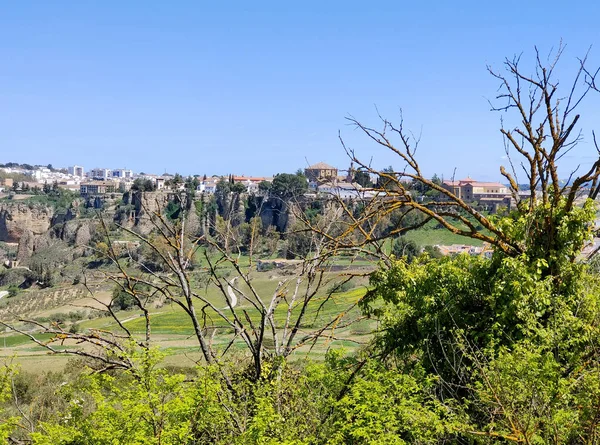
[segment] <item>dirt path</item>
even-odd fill
[[[238,299],[234,291],[231,286],[236,284],[235,283],[235,282],[238,277],[234,277],[230,284],[228,284],[227,288],[227,292],[230,298],[231,303],[231,307],[233,308],[237,305]]]

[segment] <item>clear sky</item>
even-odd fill
[[[344,169],[349,165],[337,138],[339,129],[349,144],[380,167],[397,164],[394,158],[358,135],[343,119],[350,114],[369,124],[377,125],[376,109],[393,120],[403,108],[406,127],[422,135],[420,154],[426,172],[450,176],[455,166],[458,175],[497,180],[504,147],[498,131],[500,115],[490,112],[487,99],[493,97],[499,84],[486,73],[486,63],[499,67],[504,57],[523,52],[524,58],[531,57],[534,44],[546,51],[563,39],[567,46],[563,62],[566,75],[576,67],[577,59],[593,44],[591,62],[600,65],[600,2],[582,0],[575,2],[538,1],[468,2],[430,1],[280,1],[273,2],[137,1],[21,1],[0,4],[0,162],[14,161],[65,166],[75,164],[161,173],[270,175],[294,170],[322,160]],[[582,110],[586,141],[579,158],[571,156],[566,163],[586,162],[591,145],[591,124],[600,123],[599,94]]]

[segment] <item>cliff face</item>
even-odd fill
[[[122,208],[127,210],[124,212],[118,212],[115,216],[119,223],[130,228],[135,228],[140,234],[147,234],[155,227],[150,221],[150,215],[156,212],[160,213],[167,205],[169,201],[169,193],[160,191],[150,192],[131,191],[123,195]]]
[[[263,227],[275,226],[278,232],[285,233],[289,228],[293,226],[296,221],[295,214],[301,211],[299,207],[296,203],[282,204],[280,200],[271,199],[265,201],[261,207],[259,215],[262,220]]]
[[[25,232],[29,232],[36,237],[44,234],[51,228],[55,210],[51,207],[32,205],[15,202],[8,202],[6,203],[0,203],[0,241],[18,243]]]

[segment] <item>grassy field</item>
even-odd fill
[[[355,303],[366,293],[368,278],[353,279],[353,288],[333,295],[328,301],[324,301],[324,296],[347,271],[359,271],[363,274],[375,266],[373,260],[340,255],[331,262],[338,268],[348,268],[337,272],[328,272],[318,298],[311,303],[301,326],[299,337],[306,335],[342,316],[325,334],[323,338],[312,345],[299,347],[292,359],[322,359],[327,348],[345,348],[351,351],[369,340],[376,325],[375,321],[362,319],[357,307],[346,313],[347,308]],[[118,324],[111,317],[97,316],[88,319],[94,312],[89,306],[100,307],[80,285],[66,284],[49,289],[33,289],[19,292],[18,297],[0,300],[0,318],[4,320],[17,315],[26,318],[50,318],[58,314],[67,315],[75,311],[85,310],[85,315],[77,320],[67,318],[65,326],[76,324],[81,331],[92,329],[119,331]],[[150,309],[152,328],[152,337],[155,344],[167,353],[166,364],[192,365],[201,358],[190,317],[176,304],[158,301]],[[28,338],[5,330],[0,335],[0,358],[14,358],[26,369],[34,370],[58,369],[69,361],[66,356],[48,355],[45,349],[32,343]],[[443,245],[458,244],[481,245],[478,241],[452,234],[446,230],[437,228],[433,221],[422,228],[408,233],[404,236],[422,246],[439,244]],[[281,281],[290,280],[290,290],[294,281],[294,271],[289,268],[285,270],[276,269],[264,272],[253,272],[253,283],[256,291],[265,301],[269,301]],[[207,324],[211,331],[213,345],[218,349],[228,344],[233,335],[232,329],[211,310],[206,310]],[[201,292],[217,307],[230,314],[225,297],[214,287],[207,289],[197,274],[193,274],[192,285]],[[125,327],[140,338],[144,332],[144,320],[134,311],[122,311],[117,314]],[[92,286],[95,296],[106,303],[111,300],[112,284],[103,283],[97,278],[97,285]],[[253,324],[259,321],[259,316],[250,302],[241,300],[237,308],[241,315],[245,310]],[[274,313],[275,323],[281,330],[287,315],[287,305],[284,301]],[[234,276],[231,265],[221,264],[217,269],[225,276]],[[84,266],[77,261],[63,271],[73,275]],[[201,250],[198,254],[198,270],[208,265]],[[242,256],[237,260],[242,268],[249,267],[248,257]],[[237,339],[231,348],[243,350],[243,344]],[[34,331],[34,326],[21,323],[20,328]],[[248,288],[238,281],[238,286],[247,294]],[[211,261],[216,261],[219,255],[211,255]],[[356,321],[348,326],[342,327],[349,320]],[[40,336],[41,341],[49,340],[49,336]],[[299,308],[292,310],[292,316],[297,315]],[[202,307],[198,301],[197,311]],[[102,274],[100,270],[92,273]]]
[[[150,309],[153,342],[168,354],[166,364],[193,364],[200,359],[199,347],[190,318],[178,305],[162,303]],[[344,313],[344,320],[359,319],[360,313],[357,307],[345,314],[347,308],[362,297],[366,290],[366,279],[362,278],[354,283],[355,289],[335,294],[326,302],[323,295],[339,281],[338,274],[328,273],[319,297],[312,302],[300,327],[299,338],[332,321]],[[12,305],[19,308],[21,313],[32,318],[58,313],[66,314],[90,303],[88,297],[80,291],[73,291],[74,286],[70,288],[30,291],[24,292],[8,303],[7,310]],[[0,335],[0,358],[13,358],[29,371],[57,369],[67,363],[63,355],[49,355],[45,349],[33,343],[26,336],[6,331]],[[335,325],[325,333],[324,337],[313,345],[300,347],[295,353],[294,359],[300,360],[305,358],[322,359],[326,350],[331,347],[353,349],[369,340],[374,324],[362,320],[351,326],[335,329]],[[253,273],[253,284],[256,291],[267,303],[282,280],[290,280],[290,293],[294,285],[293,275],[280,271]],[[234,335],[232,329],[213,312],[209,310],[207,316],[209,331],[214,329],[213,344],[217,349],[224,348]],[[115,321],[108,316],[76,321],[65,321],[65,327],[76,323],[81,331],[96,329],[116,332],[120,329]],[[117,316],[133,334],[141,338],[145,328],[144,319],[135,311],[120,311]],[[224,310],[227,315],[231,313],[224,298],[216,288],[203,289],[207,298],[217,307]],[[236,308],[239,312],[246,311],[253,323],[259,322],[259,315],[248,301],[241,300]],[[287,305],[284,301],[275,311],[274,318],[278,328],[283,327],[287,314]],[[96,292],[104,299],[111,294],[108,289],[97,288]],[[232,347],[243,351],[244,345],[237,339]],[[21,324],[20,329],[30,330],[35,327]],[[45,341],[51,338],[47,335],[39,335],[40,340]],[[238,282],[240,289],[247,293],[247,287]],[[292,310],[292,316],[297,315],[299,308]],[[201,303],[196,307],[200,313]]]
[[[417,244],[422,246],[429,245],[441,245],[464,244],[476,246],[480,246],[484,243],[482,241],[454,234],[448,231],[443,229],[423,228],[423,229],[412,231],[403,236],[408,240],[413,241]]]

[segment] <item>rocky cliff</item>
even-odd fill
[[[15,202],[2,202],[0,205],[0,241],[18,243],[23,235],[28,231],[34,236],[44,235],[50,229],[54,215],[54,208],[47,206]]]
[[[121,206],[115,215],[115,220],[122,225],[131,228],[135,228],[140,234],[148,234],[154,227],[149,216],[156,212],[161,213],[167,205],[172,196],[167,192],[158,191],[154,192],[131,191],[124,194]]]

